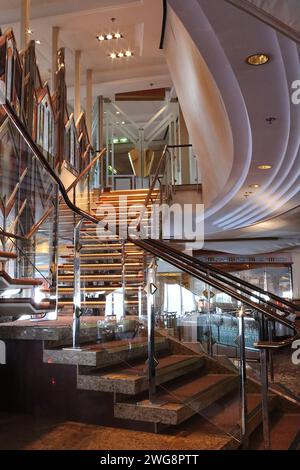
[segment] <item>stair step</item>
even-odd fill
[[[170,425],[177,425],[185,421],[197,413],[199,413],[220,398],[230,392],[238,386],[238,376],[230,374],[206,374],[187,379],[185,377],[168,386],[168,390],[158,391],[156,404],[146,399],[137,403],[126,402],[124,403],[116,403],[114,407],[114,415],[116,418],[133,420],[146,422],[159,423]]]
[[[279,411],[271,413],[270,425],[271,450],[300,450],[300,414],[294,413],[284,413]],[[251,436],[250,443],[250,449],[264,450],[264,446],[262,429],[261,427],[255,435]]]
[[[206,419],[224,431],[233,438],[233,445],[236,440],[238,444],[240,440],[241,421],[240,402],[240,396],[237,389],[223,397],[222,397],[200,413]],[[261,393],[247,393],[247,406],[248,426],[247,430],[249,435],[262,423],[262,414]],[[276,398],[274,395],[270,395],[269,400],[269,412],[273,409],[276,403]]]
[[[84,275],[82,280],[87,281],[122,281],[123,277],[122,275],[120,274],[88,274]],[[58,277],[58,281],[61,282],[68,282],[73,281],[74,277],[74,276],[73,272],[72,274],[67,274],[59,275]],[[142,281],[144,278],[143,274],[129,274],[125,273],[124,278],[127,280],[136,280],[138,279]]]
[[[94,249],[98,250],[117,249],[122,249],[123,245],[122,243],[100,243],[100,242],[97,244],[82,244],[82,247],[81,252],[84,250],[90,250]],[[126,248],[133,247],[136,249],[135,245],[132,243],[126,242],[125,245]],[[66,248],[70,249],[74,249],[74,245],[67,245],[68,246]]]
[[[122,258],[122,253],[120,252],[97,253],[94,252],[92,253],[81,253],[80,256],[81,259],[89,259],[91,258],[96,260],[99,259],[111,259],[115,258],[117,259]],[[141,252],[127,251],[126,250],[125,255],[128,258],[142,257],[145,255]],[[71,255],[62,255],[61,258],[64,259],[71,260],[69,259],[74,259],[74,255],[70,254]]]
[[[115,287],[99,286],[97,287],[85,287],[81,288],[82,293],[83,292],[98,292],[100,291],[105,293],[106,292],[112,292],[119,288]],[[58,292],[61,294],[73,294],[74,290],[74,289],[70,287],[66,287],[58,286]],[[138,291],[141,286],[136,285],[138,286],[126,286],[125,289],[125,293],[128,292],[138,292]]]
[[[0,261],[3,262],[13,259],[15,259],[17,258],[17,254],[15,253],[3,251],[0,251]]]
[[[41,285],[43,283],[42,281],[38,279],[28,278],[20,278],[16,279],[11,277],[10,275],[5,272],[7,271],[0,271],[0,290],[17,288],[21,289],[24,288],[29,288]]]
[[[97,299],[92,299],[90,300],[86,300],[81,302],[81,307],[89,307],[93,308],[104,307],[106,306],[106,300],[102,301]],[[72,306],[74,303],[72,298],[72,300],[68,300],[61,299],[57,302],[59,307],[68,306]],[[127,305],[138,305],[138,300],[126,300],[123,302]]]
[[[131,366],[127,364],[118,367],[108,371],[95,371],[85,374],[78,374],[77,387],[81,389],[108,392],[113,392],[130,395],[136,395],[145,391],[148,389],[148,383],[147,368],[145,360]],[[198,369],[204,365],[204,356],[188,355],[171,355],[159,359],[159,363],[156,369],[156,378],[157,384],[161,384],[187,373]]]
[[[95,367],[104,367],[143,357],[146,359],[148,347],[147,338],[138,336],[131,340],[119,340],[96,344],[92,344],[84,346],[80,350],[64,349],[45,349],[43,357],[44,362],[60,364],[68,364]],[[167,351],[168,347],[168,341],[162,337],[157,337],[155,341],[156,352],[160,352]]]
[[[30,298],[18,298],[16,299],[0,299],[0,316],[7,316],[30,315],[39,315],[47,312],[55,308],[55,303],[47,301],[38,303],[36,303]]]
[[[123,263],[92,263],[88,264],[84,263],[81,263],[80,268],[82,271],[85,270],[96,270],[100,271],[105,270],[111,271],[109,270],[121,270],[123,265],[121,264]],[[129,262],[125,261],[125,267],[133,269],[141,269],[142,266],[143,268],[143,263],[139,262]],[[75,265],[71,264],[64,264],[58,266],[58,269],[63,271],[68,270],[72,270],[73,272],[74,266]]]

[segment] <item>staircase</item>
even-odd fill
[[[107,302],[107,296],[111,295],[112,308],[114,312],[114,295],[119,293],[122,295],[124,289],[124,307],[127,314],[138,315],[139,297],[145,285],[144,275],[146,259],[144,251],[128,241],[123,242],[118,235],[110,236],[108,240],[104,240],[102,235],[97,235],[97,227],[89,221],[84,221],[81,228],[81,239],[80,261],[82,284],[82,308],[89,309],[89,314],[104,315]],[[93,192],[91,212],[102,221],[105,209],[109,206],[114,208],[116,216],[117,228],[121,225],[125,226],[137,219],[148,190],[138,190],[134,191],[106,191],[101,194]],[[58,305],[62,314],[70,312],[73,305],[74,257],[74,244],[70,243],[62,246],[60,250],[60,263],[58,267],[58,288],[59,300]],[[72,240],[74,223],[74,216],[63,202],[60,206],[60,239]],[[82,197],[77,200],[80,207],[85,207],[86,200]],[[119,201],[126,198],[127,206],[119,207]],[[151,210],[150,202],[144,216],[148,216]],[[109,223],[113,222],[113,217],[106,216]],[[133,205],[138,213],[132,210]],[[123,311],[117,314],[122,315]]]
[[[156,375],[157,392],[153,401],[149,400],[149,385],[147,367],[147,338],[143,332],[139,332],[134,338],[124,339],[121,335],[110,341],[89,342],[82,345],[81,350],[75,351],[61,345],[51,346],[44,350],[43,359],[46,364],[77,365],[77,389],[84,391],[113,394],[113,412],[118,428],[123,420],[123,427],[131,429],[139,422],[148,432],[158,433],[163,438],[170,435],[179,439],[185,436],[190,444],[199,448],[236,449],[241,447],[240,434],[240,415],[239,380],[237,371],[227,368],[205,354],[196,352],[173,338],[157,333],[155,337],[155,347],[157,360]],[[273,392],[269,394],[269,408],[271,420],[272,449],[288,449],[299,445],[300,408]],[[262,421],[262,408],[260,388],[257,382],[248,380],[247,390],[249,447],[253,449],[263,449]]]

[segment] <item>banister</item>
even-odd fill
[[[208,269],[212,272],[216,273],[224,278],[253,290],[267,296],[271,298],[275,301],[280,303],[294,310],[300,311],[300,307],[289,301],[280,297],[273,293],[264,291],[263,289],[258,286],[254,286],[248,282],[237,277],[229,273],[224,272],[220,269],[210,265],[209,266],[205,263],[200,260],[193,257],[193,263],[203,267],[204,269]],[[169,250],[174,252],[175,254],[190,260],[191,257],[180,251],[160,241],[156,240],[154,242],[161,245]],[[265,303],[270,303],[267,301],[260,297],[256,296],[260,300]],[[277,309],[282,310],[279,305],[274,305]],[[255,294],[251,292],[251,295],[255,296],[255,295]]]
[[[10,104],[6,100],[4,104],[1,103],[2,107],[13,124],[21,135],[28,146],[33,153],[42,165],[46,170],[51,178],[55,181],[67,206],[74,212],[85,219],[90,221],[96,224],[99,222],[97,218],[79,208],[71,202],[69,198],[68,193],[61,180],[56,174],[42,153],[29,134],[25,126],[16,114],[14,110]]]
[[[189,263],[183,261],[179,257],[173,256],[168,251],[168,247],[164,250],[158,245],[149,242],[149,240],[142,240],[138,238],[129,238],[134,244],[155,255],[161,258],[190,275],[226,293],[237,300],[266,316],[266,317],[287,327],[294,331],[294,336],[278,342],[272,342],[262,341],[257,343],[257,347],[261,349],[281,349],[291,345],[295,341],[300,338],[300,328],[292,322],[266,307],[251,300],[229,287],[220,283],[216,280],[211,278]]]
[[[100,152],[85,168],[76,178],[72,183],[66,190],[68,192],[76,186],[80,180],[84,177],[100,158],[102,158],[106,150],[104,147]]]
[[[105,148],[101,150],[101,151],[80,174],[76,178],[72,183],[66,190],[67,194],[68,193],[73,189],[74,189],[83,176],[87,173],[98,160],[103,157],[104,153],[106,150]],[[26,234],[26,239],[30,239],[36,232],[39,228],[47,219],[53,211],[54,207],[52,206],[45,212],[39,220],[39,221],[35,223],[28,234]],[[62,195],[59,200],[59,204],[60,203],[62,199]]]
[[[137,225],[137,229],[140,230],[141,222],[143,218],[146,209],[148,205],[151,198],[152,193],[154,189],[159,176],[161,167],[163,162],[164,162],[165,156],[168,150],[168,145],[165,145],[161,156],[158,163],[155,174],[144,201],[144,205],[143,205]]]

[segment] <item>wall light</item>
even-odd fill
[[[41,42],[40,40],[36,40],[35,42],[38,46],[39,44],[40,46]]]

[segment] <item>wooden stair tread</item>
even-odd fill
[[[3,281],[3,286],[7,284],[7,287],[15,286],[20,288],[24,286],[25,287],[38,286],[42,284],[42,280],[40,280],[32,278],[21,278],[17,279],[13,278],[5,271],[0,271],[0,278],[2,278],[4,282]],[[2,288],[1,284],[1,280],[0,283],[1,288]]]
[[[0,261],[10,260],[11,259],[15,259],[17,258],[17,254],[15,253],[5,251],[1,251],[0,249]]]

